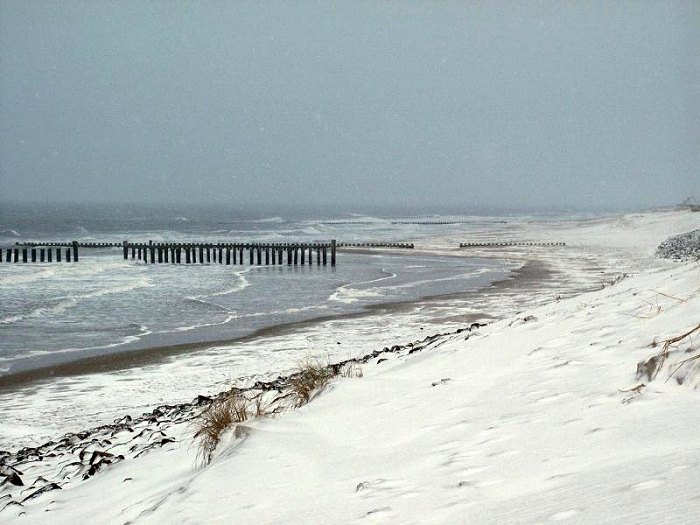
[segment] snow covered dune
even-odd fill
[[[447,336],[419,352],[401,354],[386,360],[379,356],[362,365],[362,378],[336,378],[303,408],[245,423],[225,434],[209,466],[197,467],[191,429],[182,424],[178,440],[132,461],[121,461],[83,483],[76,483],[40,496],[36,503],[6,508],[0,515],[4,523],[140,523],[147,524],[280,523],[586,523],[695,523],[700,505],[700,414],[698,402],[700,331],[693,331],[700,323],[700,265],[648,261],[644,268],[608,287],[517,313],[480,329]],[[665,219],[646,218],[624,228],[642,242],[629,242],[629,253],[639,257],[653,252]],[[601,230],[595,240],[612,255],[612,245],[623,233],[611,234],[606,245],[604,225],[593,224],[587,231]],[[663,362],[650,373],[642,364],[663,353]],[[567,240],[582,242],[583,233],[561,232]],[[615,261],[622,256],[618,245],[614,252]]]

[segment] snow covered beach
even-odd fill
[[[137,423],[123,419],[109,437],[71,437],[57,454],[40,462],[31,453],[12,468],[22,472],[23,487],[6,482],[0,488],[0,518],[9,523],[232,523],[464,523],[528,523],[568,520],[573,523],[622,523],[693,522],[699,502],[693,488],[698,481],[698,449],[694,360],[675,368],[697,352],[697,332],[675,344],[657,376],[637,375],[637,365],[662,351],[663,341],[691,330],[700,322],[700,269],[696,262],[680,263],[653,258],[654,249],[667,237],[697,229],[700,217],[689,212],[673,211],[631,215],[572,224],[525,225],[515,234],[532,239],[558,237],[570,248],[555,255],[517,250],[508,256],[518,261],[542,261],[549,269],[549,279],[540,273],[524,287],[495,286],[487,303],[502,305],[490,325],[456,333],[457,319],[443,331],[455,333],[374,356],[361,365],[362,378],[336,378],[306,406],[273,417],[250,421],[225,436],[208,467],[198,466],[188,416],[196,413],[197,403],[187,409],[162,411]],[[568,290],[607,287],[562,299],[556,275],[568,281]],[[366,355],[377,339],[358,337],[356,355]],[[389,322],[382,342],[406,343]],[[102,463],[85,481],[80,481],[94,465]],[[433,240],[430,249],[441,250],[441,240]],[[445,250],[454,239],[444,238]]]

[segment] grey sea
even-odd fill
[[[174,345],[234,340],[274,326],[359,312],[374,305],[414,301],[427,297],[464,292],[488,285],[508,273],[505,265],[497,260],[421,254],[413,251],[362,253],[341,250],[336,267],[303,266],[149,265],[140,261],[124,260],[120,248],[82,249],[79,264],[0,264],[0,377],[102,355]],[[485,228],[502,220],[495,218],[467,216],[419,216],[368,214],[335,214],[326,210],[288,213],[276,210],[237,210],[220,207],[71,206],[1,204],[0,209],[0,246],[5,248],[23,241],[119,241],[302,242],[336,240],[345,242],[412,241],[462,231],[466,226]]]

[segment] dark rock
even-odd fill
[[[6,482],[16,486],[25,486],[20,476],[21,472],[14,468],[7,465],[0,465],[0,476],[4,476],[5,478],[2,483]]]
[[[72,476],[81,472],[86,466],[81,462],[76,461],[68,464],[62,467],[61,471],[59,472],[58,477],[62,480]]]
[[[212,403],[212,398],[207,396],[199,395],[198,395],[192,403],[193,404],[197,406],[208,405]]]
[[[1,509],[0,508],[0,512],[4,511],[6,509],[11,506],[18,506],[23,507],[23,505],[22,504],[14,500],[9,502]]]
[[[44,493],[54,490],[59,490],[62,488],[58,484],[54,483],[49,483],[31,494],[22,500],[22,504],[29,500],[33,499],[39,496]]]

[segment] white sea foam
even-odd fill
[[[328,301],[335,301],[347,304],[355,303],[363,299],[367,299],[376,297],[380,297],[384,294],[375,289],[357,289],[358,286],[366,284],[372,284],[396,278],[397,274],[382,268],[383,276],[372,280],[344,285],[337,288],[335,292],[328,297]]]
[[[26,319],[37,318],[53,318],[62,314],[68,310],[77,306],[82,300],[100,297],[107,295],[115,294],[126,293],[139,288],[155,286],[146,279],[140,279],[129,283],[96,290],[88,293],[56,297],[51,299],[55,304],[46,305],[38,307],[27,313],[14,315],[0,319],[0,324],[15,324]]]

